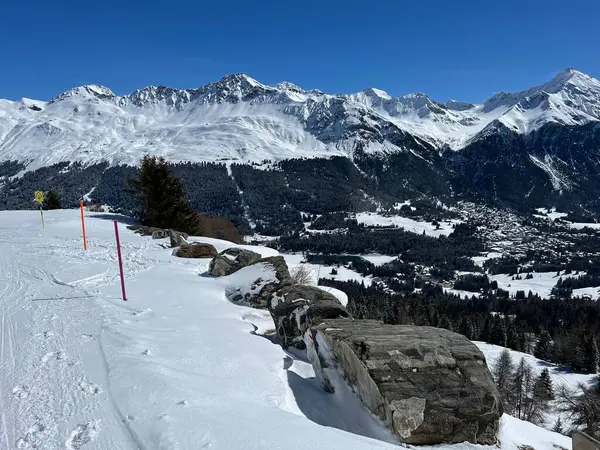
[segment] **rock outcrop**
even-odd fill
[[[353,387],[364,405],[383,420],[402,441],[408,444],[429,444],[469,442],[479,444],[495,444],[502,410],[501,398],[495,386],[481,351],[464,336],[440,328],[396,325],[385,325],[380,321],[335,319],[325,321],[307,330],[304,335],[307,353],[324,388],[331,393],[335,391],[336,374],[341,370],[347,383]]]
[[[193,243],[189,244],[184,244],[179,247],[175,252],[175,256],[185,258],[207,258],[216,257],[218,253],[216,249],[213,245],[205,243]]]
[[[280,256],[264,258],[253,264],[242,268],[230,276],[229,285],[226,289],[226,295],[230,301],[237,303],[242,303],[257,308],[266,308],[269,300],[273,293],[287,286],[291,285],[292,281],[286,264],[284,258]]]
[[[324,319],[350,317],[349,313],[335,296],[318,287],[310,286],[291,285],[280,289],[272,295],[268,304],[269,309],[277,331],[282,340],[283,346],[287,347],[292,345],[303,347],[304,343],[302,336],[307,329],[312,325],[319,323]]]
[[[218,254],[211,262],[209,267],[209,271],[212,276],[217,277],[226,276],[236,272],[242,268],[255,263],[261,260],[261,255],[252,251],[239,248],[229,248]]]

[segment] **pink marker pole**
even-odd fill
[[[122,296],[124,301],[127,301],[125,289],[124,277],[122,260],[120,242],[118,228],[118,223],[115,219],[114,224],[115,232],[117,248],[119,266],[122,291]]]

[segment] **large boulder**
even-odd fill
[[[305,345],[302,337],[308,327],[325,319],[345,317],[351,317],[336,296],[314,286],[290,285],[282,288],[273,294],[268,303],[268,307],[284,348],[293,345],[301,348]]]
[[[381,322],[372,320],[338,320],[326,320],[306,331],[304,338],[307,348],[307,354],[326,390],[335,393],[335,382],[340,380],[338,369],[342,371],[344,380],[353,387],[364,405],[383,420],[402,441],[408,444],[432,444],[469,442],[477,444],[495,444],[502,410],[502,402],[486,364],[485,357],[475,345],[462,335],[441,328],[397,325],[385,325]]]
[[[175,252],[175,256],[185,258],[211,258],[216,257],[218,253],[216,249],[213,245],[205,243],[193,243],[189,244],[184,244],[179,247]]]
[[[288,268],[284,258],[280,256],[263,258],[255,263],[240,269],[228,277],[226,291],[226,295],[229,300],[236,303],[242,303],[257,308],[266,308],[269,300],[272,294],[279,289],[292,283]]]
[[[172,248],[178,247],[187,244],[187,240],[190,236],[186,233],[181,232],[174,230],[170,229],[172,230],[169,230],[170,244]]]
[[[209,267],[209,271],[212,276],[217,277],[230,275],[244,267],[248,266],[257,262],[261,259],[261,255],[255,252],[249,250],[238,248],[229,248],[218,254],[211,262]]]

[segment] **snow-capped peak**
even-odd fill
[[[52,103],[63,100],[67,98],[73,97],[90,98],[94,97],[97,98],[113,98],[117,96],[108,88],[104,86],[98,85],[83,85],[81,86],[74,87],[54,98],[49,102]]]
[[[304,93],[305,91],[300,87],[292,83],[285,81],[278,83],[275,87],[276,89],[295,92],[298,93]]]
[[[375,88],[368,88],[362,91],[368,96],[373,97],[377,97],[383,99],[388,100],[392,99],[392,95],[391,97],[386,91]]]

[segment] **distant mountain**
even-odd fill
[[[20,162],[30,171],[56,163],[81,162],[85,165],[102,163],[135,165],[144,153],[163,155],[172,161],[259,163],[264,160],[281,161],[297,158],[330,158],[336,156],[348,158],[364,173],[376,177],[379,186],[387,186],[391,196],[399,183],[403,190],[430,196],[455,195],[528,206],[542,202],[578,202],[585,208],[596,206],[600,192],[600,81],[573,69],[566,69],[547,83],[516,93],[498,93],[480,105],[454,101],[439,103],[422,93],[393,97],[381,90],[370,88],[354,94],[326,94],[318,90],[305,90],[287,81],[269,87],[244,74],[233,74],[199,88],[181,90],[162,86],[149,86],[124,96],[115,95],[108,87],[93,85],[75,87],[46,102],[24,99],[17,102],[0,99],[0,161]]]

